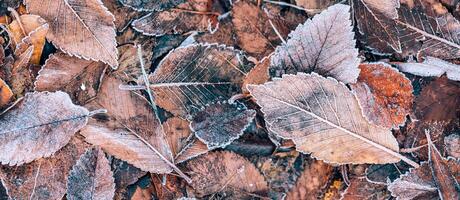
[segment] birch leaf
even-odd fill
[[[48,58],[45,64],[39,72],[35,84],[35,90],[40,91],[54,91],[61,90],[70,94],[72,98],[81,104],[85,104],[89,100],[95,97],[101,83],[101,79],[106,68],[106,65],[100,62],[90,61],[79,59],[60,52],[52,55]]]
[[[194,114],[206,106],[213,103],[227,100],[234,95],[242,92],[241,87],[246,76],[253,66],[241,52],[224,46],[210,45],[190,45],[185,47],[180,47],[172,51],[163,59],[154,73],[149,76],[150,86],[155,94],[155,101],[161,107],[174,114],[183,118],[189,118]]]
[[[398,63],[398,66],[401,71],[419,76],[428,77],[439,77],[445,73],[448,79],[456,81],[460,81],[460,66],[434,57],[426,57],[422,63],[413,63],[409,62],[405,63]]]
[[[297,72],[304,72],[306,73],[315,72],[324,76],[329,76],[345,83],[355,83],[359,73],[358,63],[359,65],[358,51],[355,47],[355,42],[350,19],[349,6],[337,4],[322,12],[311,19],[306,21],[303,25],[298,26],[296,30],[290,33],[287,43],[277,47],[271,61],[270,73],[272,77],[278,77],[284,74],[294,74]]]
[[[119,0],[119,2],[126,6],[130,7],[138,11],[148,11],[163,10],[167,9],[172,8],[184,2],[186,0],[154,0],[156,1],[148,0]]]
[[[108,161],[103,151],[99,148],[91,148],[84,153],[73,167],[68,176],[67,191],[67,199],[71,200],[88,199],[112,200],[115,192],[115,185],[113,175]]]
[[[242,105],[232,104],[215,104],[208,106],[202,111],[197,113],[194,117],[190,125],[192,130],[199,139],[207,145],[209,149],[222,148],[228,145],[234,140],[239,138],[254,119],[256,112],[255,110],[248,109]]]
[[[362,64],[359,66],[361,70],[360,75],[356,84],[352,84],[351,86],[357,97],[359,102],[362,107],[364,115],[369,121],[377,125],[390,128],[398,128],[399,125],[403,125],[406,120],[406,115],[410,113],[412,109],[412,105],[414,98],[412,85],[410,80],[397,70],[393,68],[389,65],[384,63],[370,63],[366,64]]]
[[[196,191],[197,197],[202,197],[217,193],[223,193],[228,197],[232,197],[236,199],[243,199],[253,196],[250,194],[261,195],[268,193],[268,186],[263,177],[253,164],[243,157],[234,153],[226,151],[217,152],[211,152],[201,156],[186,163],[186,165],[193,181],[191,185]]]
[[[37,93],[30,93],[25,96],[23,101],[18,104],[15,108],[0,116],[0,127],[2,127],[0,134],[0,160],[1,164],[18,165],[30,162],[38,158],[50,156],[68,143],[71,137],[86,124],[89,111],[82,107],[73,104],[68,94],[59,91],[52,93],[45,92]]]
[[[50,41],[62,50],[70,55],[103,62],[108,64],[113,68],[117,68],[118,64],[117,57],[117,51],[116,47],[114,17],[107,9],[100,0],[69,1],[65,0],[46,0],[42,1],[28,0],[24,0],[29,12],[40,16],[49,22],[50,28],[47,37]]]
[[[400,161],[398,143],[389,130],[370,124],[362,114],[362,110],[355,97],[346,86],[330,78],[324,78],[314,73],[310,75],[299,73],[295,75],[284,75],[282,79],[276,79],[263,85],[249,85],[248,90],[262,108],[268,128],[282,138],[291,139],[296,143],[297,150],[306,153],[312,153],[313,157],[329,162],[342,164],[349,163],[359,164],[364,163],[392,163]]]

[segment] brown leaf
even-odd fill
[[[328,8],[320,14],[307,21],[289,34],[290,37],[287,42],[276,48],[275,52],[271,59],[270,73],[272,77],[277,77],[283,74],[294,74],[297,72],[303,72],[307,73],[314,72],[318,73],[324,76],[329,76],[345,83],[355,83],[360,71],[358,67],[359,62],[358,55],[358,51],[355,47],[355,42],[350,19],[349,6],[338,4]]]
[[[392,195],[397,197],[400,199],[435,199],[439,198],[446,199],[458,199],[460,194],[460,187],[458,182],[460,181],[460,161],[453,158],[443,158],[428,136],[429,150],[429,162],[423,162],[419,168],[412,169],[390,184],[388,188]]]
[[[312,200],[317,199],[323,195],[325,190],[327,189],[327,185],[333,173],[333,167],[321,161],[312,160],[312,162],[308,164],[305,168],[301,176],[297,180],[296,185],[287,193],[286,200],[294,200],[301,199],[306,200],[310,199]]]
[[[139,17],[143,15],[143,13],[141,12],[137,12],[132,8],[125,6],[118,0],[102,0],[103,3],[112,14],[114,15],[115,19],[115,23],[116,31],[118,32],[122,32],[128,28],[133,20],[134,19]]]
[[[223,148],[242,135],[246,129],[254,119],[256,112],[255,110],[247,109],[244,105],[232,104],[228,104],[213,104],[208,106],[203,110],[196,113],[190,125],[191,130],[195,133],[196,137],[206,144],[209,149]]]
[[[389,65],[384,63],[369,63],[359,65],[361,71],[356,84],[352,84],[351,86],[354,91],[363,110],[364,116],[371,122],[377,125],[390,128],[398,128],[399,125],[403,125],[406,120],[406,115],[410,113],[414,97],[412,93],[413,89],[410,80]]]
[[[187,186],[185,182],[176,176],[170,175],[163,176],[161,175],[153,175],[151,176],[152,180],[154,189],[154,195],[155,193],[157,199],[178,199],[185,196]]]
[[[460,135],[455,133],[449,135],[444,138],[444,143],[446,146],[446,150],[448,155],[454,157],[458,159],[460,159]]]
[[[357,177],[350,180],[350,184],[343,194],[341,199],[346,200],[365,199],[374,200],[378,200],[389,199],[391,196],[389,192],[387,190],[387,186],[384,184],[370,182],[364,177]]]
[[[205,44],[206,43],[210,44],[217,43],[228,46],[234,46],[238,44],[236,39],[235,32],[235,27],[232,22],[233,18],[229,15],[219,20],[219,25],[217,30],[213,32],[206,32],[200,33],[194,36],[194,39],[199,43]]]
[[[202,32],[214,30],[217,25],[217,15],[209,10],[213,1],[203,0],[190,0],[178,5],[175,9],[171,9],[164,11],[154,12],[132,22],[132,25],[135,30],[140,32],[145,35],[154,36],[159,36],[167,34],[181,34],[193,31],[197,31]]]
[[[42,1],[28,0],[24,0],[29,12],[40,16],[49,22],[50,28],[47,38],[62,50],[70,55],[103,62],[109,64],[111,67],[116,69],[118,65],[117,57],[117,51],[116,47],[114,17],[107,9],[100,0],[96,0],[74,1],[70,2],[63,0],[46,0]]]
[[[241,87],[248,72],[252,69],[253,65],[247,61],[246,57],[239,51],[224,46],[212,45],[190,45],[185,47],[180,47],[170,52],[162,61],[154,73],[149,76],[150,86],[155,94],[155,102],[161,107],[177,116],[184,118],[189,118],[206,106],[213,103],[230,99],[233,95],[241,93]]]
[[[211,152],[201,156],[186,163],[190,175],[193,181],[190,185],[195,189],[197,197],[202,197],[218,193],[222,194],[229,197],[238,199],[252,197],[264,196],[268,191],[267,185],[263,177],[253,164],[240,155],[225,151],[219,151],[217,152]]]
[[[249,85],[248,90],[262,108],[268,128],[282,138],[291,139],[296,143],[297,150],[306,153],[310,153],[317,158],[328,162],[344,164],[349,163],[359,164],[364,163],[392,163],[404,158],[397,153],[399,150],[398,143],[389,130],[369,123],[362,115],[362,111],[355,97],[346,86],[331,78],[324,78],[314,73],[310,75],[299,73],[295,75],[284,75],[282,79],[276,79],[263,85]]]
[[[133,184],[138,181],[138,179],[147,174],[147,172],[145,172],[124,161],[114,158],[113,158],[111,164],[115,183],[116,187],[114,200],[122,200],[126,194],[128,189],[127,187],[132,184]]]
[[[148,11],[163,10],[171,8],[176,6],[185,1],[186,0],[158,0],[154,1],[148,0],[118,0],[124,5],[133,8],[138,11]]]
[[[84,104],[89,100],[96,96],[100,85],[102,77],[106,69],[106,65],[100,62],[90,61],[79,59],[60,52],[59,53],[51,55],[47,60],[45,64],[39,72],[39,74],[35,83],[35,90],[40,91],[56,91],[61,90],[69,93],[74,100],[80,104]]]
[[[0,126],[2,129],[0,132],[0,161],[2,164],[19,165],[30,162],[38,158],[50,156],[68,143],[72,136],[86,124],[89,111],[82,107],[73,104],[67,94],[59,91],[52,93],[47,92],[35,93],[30,93],[25,96],[23,101],[18,104],[15,108],[0,116]]]
[[[71,200],[86,199],[91,199],[112,200],[114,196],[115,186],[113,174],[110,168],[109,162],[105,156],[104,152],[99,147],[88,149],[79,159],[70,172],[68,176],[67,189],[67,199]]]
[[[247,85],[252,84],[262,84],[270,80],[269,72],[270,62],[270,57],[268,57],[263,59],[258,63],[255,66],[247,75],[247,76],[243,83],[243,92],[248,93],[247,89]]]
[[[321,10],[325,9],[334,3],[334,0],[295,0],[296,4],[297,5],[310,10]]]
[[[193,138],[190,138],[187,145],[183,147],[182,151],[178,153],[178,154],[175,158],[175,163],[181,163],[210,151],[205,143],[204,143],[195,137],[191,137]]]
[[[30,163],[19,166],[10,167],[6,166],[0,166],[0,177],[6,188],[11,199],[38,199],[42,200],[57,199],[62,199],[66,192],[67,176],[70,171],[80,156],[90,145],[84,142],[80,135],[72,138],[68,144],[60,150],[55,153],[52,157],[40,159]]]
[[[0,78],[0,110],[4,107],[9,104],[13,96],[13,93],[8,85]]]
[[[29,69],[29,64],[33,51],[33,46],[30,46],[30,47],[17,57],[11,69],[7,69],[11,72],[11,75],[9,81],[8,80],[9,84],[10,85],[14,95],[18,98],[23,96],[26,92],[28,92],[32,91],[33,87],[33,76],[30,70]]]

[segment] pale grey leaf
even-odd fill
[[[419,76],[427,77],[434,76],[439,77],[444,74],[446,74],[448,79],[456,81],[460,81],[460,66],[437,58],[431,57],[426,57],[422,63],[413,63],[409,62],[405,63],[398,63],[398,66],[401,71]]]

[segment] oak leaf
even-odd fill
[[[158,0],[154,1],[150,0],[118,0],[124,5],[130,7],[138,11],[148,11],[163,10],[167,9],[172,8],[184,2],[186,0]]]
[[[190,174],[193,181],[190,185],[195,189],[197,197],[202,197],[218,193],[223,193],[228,197],[232,197],[238,199],[254,196],[266,195],[268,191],[267,183],[265,181],[263,177],[253,164],[240,155],[226,151],[217,151],[203,155],[187,162],[186,166]]]
[[[210,104],[230,99],[233,95],[241,93],[241,89],[244,79],[253,66],[241,52],[228,47],[216,45],[191,45],[184,47],[180,47],[172,51],[163,59],[154,73],[149,76],[150,87],[154,93],[155,101],[159,106],[172,113],[183,118],[190,118],[198,111]]]
[[[107,9],[100,0],[71,1],[63,0],[46,0],[42,1],[28,0],[24,1],[29,12],[40,16],[49,22],[50,28],[47,37],[50,41],[62,50],[70,55],[102,62],[109,64],[112,68],[116,69],[118,65],[117,56],[117,51],[116,47],[114,17]]]
[[[397,70],[393,68],[389,65],[384,63],[369,63],[360,65],[360,75],[356,84],[352,84],[351,86],[357,97],[359,102],[362,107],[364,115],[369,121],[377,125],[390,128],[398,128],[399,125],[403,125],[406,120],[406,115],[410,113],[412,109],[412,103],[414,98],[412,85],[410,80]]]
[[[103,151],[99,147],[94,147],[87,150],[80,158],[73,167],[68,176],[67,189],[67,199],[71,200],[86,199],[91,199],[112,200],[114,196],[115,186],[113,175],[108,161]]]
[[[362,110],[356,98],[346,86],[331,78],[324,78],[314,73],[310,75],[299,73],[295,75],[283,75],[283,79],[276,79],[263,85],[249,85],[248,90],[255,99],[257,104],[261,106],[268,128],[282,138],[291,139],[296,143],[296,150],[306,153],[312,153],[312,156],[325,161],[339,164],[352,163],[358,164],[363,163],[394,163],[400,160],[398,143],[389,130],[369,123],[362,114]]]
[[[88,110],[82,107],[73,104],[68,94],[59,91],[52,93],[46,92],[26,94],[22,102],[16,105],[16,107],[0,116],[0,127],[2,127],[0,134],[0,161],[2,164],[19,165],[30,162],[38,158],[50,156],[68,143],[73,135],[79,130],[86,125],[89,114]]]
[[[297,72],[304,72],[306,73],[315,72],[324,76],[329,76],[345,83],[355,83],[360,71],[358,67],[359,62],[358,55],[358,51],[355,47],[355,42],[350,19],[349,6],[337,4],[306,21],[303,25],[299,25],[296,30],[290,33],[287,42],[276,48],[275,52],[271,59],[270,73],[272,77],[278,77],[284,74],[294,74]]]

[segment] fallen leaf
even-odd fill
[[[173,175],[168,175],[164,176],[160,175],[153,175],[151,176],[152,180],[154,189],[154,195],[155,193],[157,199],[178,199],[182,197],[186,196],[186,188],[188,187],[185,182],[178,177]]]
[[[206,153],[210,151],[205,143],[204,143],[195,137],[193,137],[188,140],[187,145],[183,147],[183,149],[179,152],[175,158],[175,163],[178,164],[186,161]]]
[[[24,0],[29,12],[40,16],[49,22],[50,28],[47,37],[50,41],[62,50],[70,55],[102,62],[109,64],[112,68],[116,69],[118,65],[117,59],[118,55],[116,47],[114,17],[107,9],[100,0],[89,0],[84,2],[80,2],[61,0],[56,1],[52,0],[37,1],[33,0]]]
[[[135,30],[140,32],[145,35],[154,36],[159,36],[167,34],[181,34],[193,31],[204,32],[214,30],[217,24],[212,22],[217,22],[217,14],[209,10],[213,1],[203,0],[190,0],[178,5],[176,8],[157,12],[153,12],[137,20],[133,21],[132,25]]]
[[[269,191],[267,185],[263,177],[253,164],[240,155],[225,151],[219,151],[217,152],[211,152],[196,158],[187,162],[186,166],[193,181],[191,185],[195,190],[196,196],[201,198],[212,194],[220,193],[228,197],[238,199],[253,197],[259,197],[266,194]]]
[[[437,149],[433,144],[431,140],[427,136],[429,145],[429,158],[428,162],[423,162],[419,168],[412,169],[390,184],[388,188],[392,195],[402,200],[419,199],[458,199],[460,194],[460,187],[458,182],[460,181],[460,161],[453,158],[443,158]]]
[[[318,11],[325,9],[334,3],[334,0],[295,0],[296,4],[297,5],[302,7],[306,9],[313,10],[320,10]]]
[[[74,100],[80,104],[85,104],[96,96],[102,81],[102,78],[106,68],[106,65],[100,62],[90,61],[79,59],[61,52],[59,52],[50,56],[39,72],[34,84],[36,91],[56,91],[61,90],[69,93]]]
[[[321,161],[314,160],[306,166],[301,176],[297,180],[296,184],[289,192],[286,196],[286,200],[291,200],[302,199],[306,200],[310,199],[312,200],[320,198],[324,193],[327,188],[327,185],[334,171],[333,167]]]
[[[384,199],[389,199],[391,196],[389,192],[387,190],[387,186],[384,184],[370,182],[364,177],[357,177],[350,180],[350,184],[343,194],[341,199],[344,200],[367,199],[373,199],[377,200]]]
[[[406,121],[406,115],[411,113],[414,96],[412,93],[413,89],[410,80],[397,70],[393,68],[389,65],[384,63],[369,63],[360,65],[360,75],[356,84],[352,84],[351,87],[355,93],[361,106],[362,106],[364,116],[372,123],[385,127],[396,129]]]
[[[18,56],[14,62],[15,63],[11,66],[12,68],[7,70],[11,73],[10,79],[6,82],[9,82],[9,86],[10,85],[14,95],[18,98],[23,96],[26,92],[31,92],[33,89],[33,76],[29,68],[29,64],[33,51],[33,46],[29,46],[28,49]]]
[[[133,184],[139,180],[139,179],[147,174],[147,172],[145,172],[124,161],[120,160],[116,158],[113,158],[111,163],[115,185],[116,187],[114,200],[120,200],[124,198],[124,197],[128,191],[128,186]]]
[[[70,200],[79,199],[91,199],[112,200],[114,196],[115,186],[113,174],[110,168],[109,162],[105,156],[104,152],[100,148],[94,147],[87,150],[80,158],[73,167],[68,176],[67,189],[67,194],[66,198]]]
[[[446,150],[448,155],[454,157],[458,159],[460,159],[460,135],[454,133],[449,135],[444,138],[444,143],[446,146]]]
[[[7,14],[8,10],[6,9],[9,7],[13,8],[17,8],[20,5],[21,1],[19,0],[2,0],[2,3],[0,5],[0,16]]]
[[[193,36],[197,43],[198,43],[207,44],[205,43],[211,44],[216,43],[228,46],[233,46],[238,44],[236,39],[235,32],[235,28],[233,24],[233,18],[229,15],[226,16],[219,19],[219,25],[216,31],[212,32],[205,32],[199,33]]]
[[[310,75],[299,73],[295,75],[283,75],[283,79],[276,79],[263,85],[249,85],[248,90],[262,108],[268,128],[282,138],[291,139],[296,143],[296,150],[306,153],[312,153],[313,157],[333,163],[343,164],[350,163],[356,164],[369,163],[377,164],[398,162],[401,158],[397,152],[399,151],[398,143],[389,130],[369,123],[362,114],[362,110],[358,103],[356,98],[346,86],[331,78],[324,78],[314,73]]]
[[[13,93],[8,85],[0,78],[0,109],[4,107],[9,104],[13,96]]]
[[[86,125],[89,114],[88,110],[72,103],[68,94],[59,91],[52,93],[46,92],[26,94],[23,100],[11,110],[0,116],[0,126],[2,129],[0,132],[0,161],[2,164],[17,165],[21,165],[43,157],[48,157],[60,149],[67,144],[75,133]]]
[[[439,77],[446,73],[448,79],[456,81],[460,81],[460,66],[440,59],[428,56],[422,63],[415,63],[411,62],[403,63],[398,63],[398,67],[401,71],[419,76],[428,77]]]
[[[353,0],[351,3],[356,21],[359,31],[358,38],[366,43],[371,49],[380,53],[385,53],[402,52],[401,44],[397,30],[395,28],[397,23],[393,20],[398,18],[398,13],[397,9],[399,8],[400,4],[399,0]]]
[[[266,57],[256,64],[253,69],[250,70],[245,79],[243,83],[243,87],[242,88],[244,93],[249,93],[247,90],[246,86],[250,84],[262,84],[270,80],[269,72],[270,62],[270,57]]]
[[[180,47],[172,51],[163,59],[154,73],[149,76],[150,86],[154,93],[155,101],[159,106],[172,113],[183,118],[189,118],[204,107],[210,104],[230,99],[233,95],[241,93],[241,87],[248,72],[252,69],[253,65],[247,61],[246,57],[239,51],[224,46],[212,45],[190,45],[185,47]]]
[[[358,51],[355,47],[355,42],[350,19],[349,6],[339,4],[329,7],[329,8],[301,25],[294,31],[290,33],[287,42],[277,47],[274,54],[271,59],[270,73],[272,77],[278,77],[284,74],[294,74],[297,72],[303,72],[307,73],[314,72],[318,73],[324,76],[330,76],[345,83],[354,83],[359,75],[359,70],[358,66],[359,62],[358,55]]]
[[[256,112],[255,110],[247,109],[244,105],[232,104],[211,104],[201,111],[196,113],[191,122],[190,125],[191,130],[195,133],[196,137],[207,145],[208,149],[223,148],[242,135],[246,129],[254,119]]]
[[[167,9],[172,8],[184,2],[186,0],[158,0],[154,1],[148,0],[119,0],[123,5],[128,6],[138,11],[159,11]]]
[[[9,197],[12,199],[38,199],[42,200],[57,199],[62,199],[66,192],[67,176],[78,159],[90,145],[84,142],[83,137],[75,135],[68,144],[58,151],[51,158],[43,158],[21,166],[0,166],[0,177],[8,192]]]

